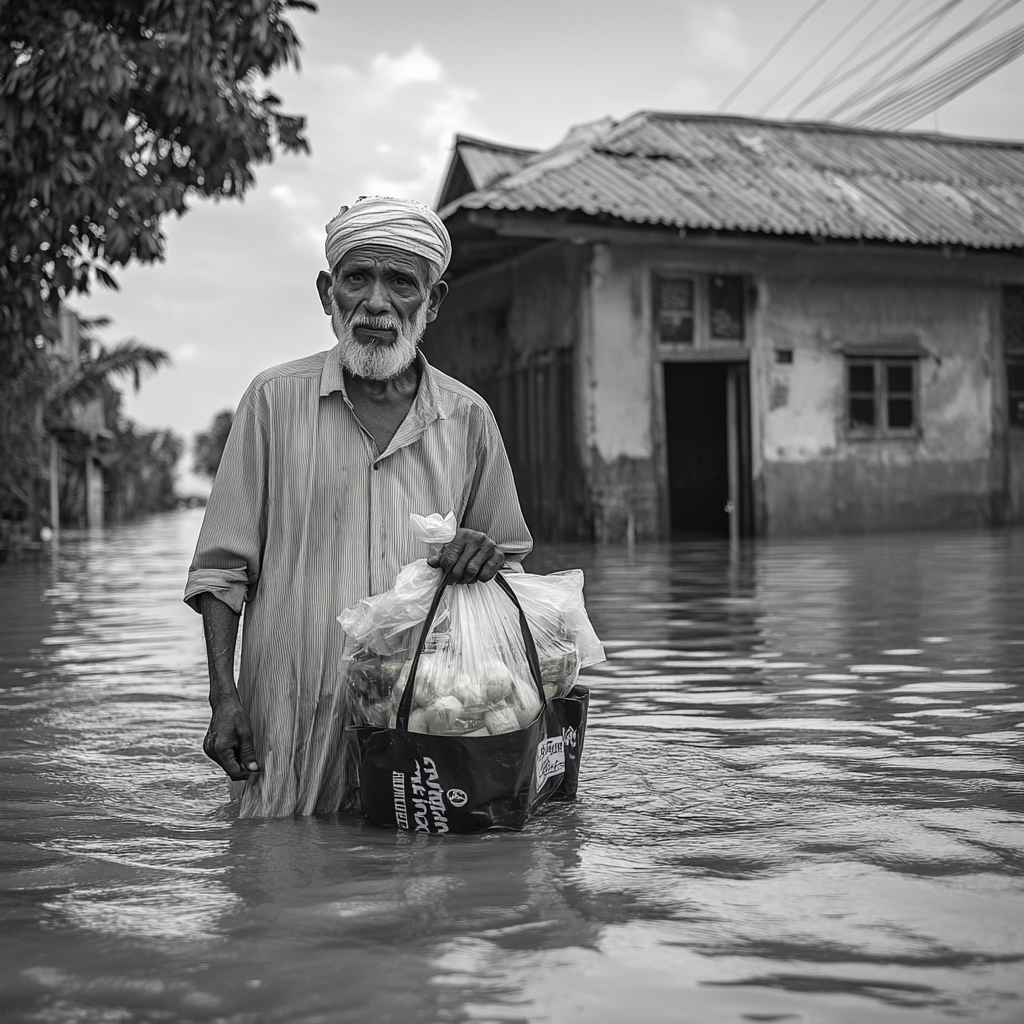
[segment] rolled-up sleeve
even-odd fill
[[[258,585],[266,536],[268,439],[267,422],[260,389],[254,384],[244,396],[234,419],[214,482],[185,588],[184,601],[199,612],[201,594],[211,593],[237,613],[241,612],[244,602],[252,598]]]
[[[465,527],[487,534],[505,554],[507,567],[522,571],[521,560],[532,550],[533,541],[522,513],[511,467],[497,424],[489,407],[480,409],[482,420],[477,449],[477,468],[462,523]]]

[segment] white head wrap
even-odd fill
[[[374,196],[361,198],[351,207],[342,207],[338,214],[326,225],[325,253],[332,272],[346,253],[357,246],[371,244],[390,246],[423,257],[434,267],[438,279],[449,264],[452,251],[449,234],[439,216],[423,204],[407,199]]]

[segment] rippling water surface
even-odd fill
[[[53,561],[0,568],[0,999],[11,1022],[557,1022],[1013,1022],[1024,1021],[1024,533],[918,535],[758,544],[735,553],[720,545],[542,549],[528,563],[533,572],[579,565],[587,572],[587,604],[610,657],[588,673],[593,699],[579,802],[546,811],[521,834],[442,837],[396,835],[345,817],[232,822],[218,813],[225,788],[199,748],[207,720],[205,666],[198,619],[179,599],[201,514],[186,511],[92,537],[67,538]]]

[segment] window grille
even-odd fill
[[[914,435],[919,425],[917,391],[917,360],[905,358],[849,358],[847,360],[847,428],[852,435],[875,437]]]
[[[730,343],[743,342],[746,336],[746,278],[740,275],[674,275],[662,273],[653,277],[653,310],[656,339],[664,345],[693,345],[695,349],[710,347],[722,342]]]
[[[661,342],[677,342],[692,343],[694,339],[694,280],[690,278],[679,278],[657,277],[655,281],[655,303],[658,337]]]

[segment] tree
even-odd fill
[[[307,0],[0,0],[0,367],[34,357],[65,295],[88,291],[94,279],[116,288],[113,270],[134,260],[145,263],[163,259],[165,243],[160,224],[166,213],[184,214],[189,196],[241,197],[254,182],[253,167],[272,159],[274,147],[308,152],[303,118],[280,113],[280,100],[260,85],[276,68],[298,64],[299,40],[285,14],[291,9],[316,10]]]
[[[145,345],[133,338],[118,342],[108,349],[96,337],[95,330],[110,327],[109,317],[79,318],[80,328],[79,352],[76,360],[49,353],[51,372],[45,395],[44,423],[50,429],[57,429],[74,415],[74,411],[93,399],[111,397],[115,379],[126,378],[132,382],[134,391],[138,392],[145,375],[171,363],[169,354],[161,349]]]
[[[207,477],[212,480],[216,474],[233,421],[233,413],[228,409],[216,414],[208,430],[195,433],[193,441],[193,468],[196,473]]]
[[[168,510],[177,507],[176,468],[184,447],[183,440],[169,430],[140,431],[131,420],[117,416],[114,425],[114,434],[104,459],[108,481],[107,517],[109,521],[118,522],[143,514]]]
[[[51,450],[59,443],[72,466],[83,462],[92,443],[85,435],[81,419],[86,405],[101,400],[91,424],[112,434],[102,460],[115,467],[124,451],[134,457],[139,450],[133,425],[120,417],[121,395],[114,382],[126,378],[137,391],[145,375],[170,363],[168,353],[130,338],[106,348],[95,333],[111,323],[107,318],[75,318],[79,322],[77,350],[68,351],[56,343],[41,348],[32,359],[19,362],[10,373],[0,375],[0,561],[7,543],[2,539],[11,530],[3,525],[31,519],[33,532],[37,527],[48,438]],[[62,504],[69,522],[75,519],[74,509],[82,502],[64,494]],[[151,444],[155,435],[143,435],[146,444]],[[81,480],[70,480],[71,489],[79,487]],[[181,442],[175,438],[180,456]]]

